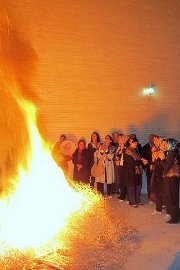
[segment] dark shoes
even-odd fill
[[[134,208],[138,208],[138,205],[136,204],[129,204]]]
[[[166,221],[166,223],[171,224],[175,224],[179,223],[179,220],[175,220],[169,219],[171,220]]]

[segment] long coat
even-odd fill
[[[175,176],[169,177],[166,175],[168,172],[172,167],[176,159],[178,160],[180,159],[179,154],[179,149],[171,149],[167,154],[167,155],[166,159],[162,160],[161,163],[164,169],[164,190],[165,196],[166,206],[170,215],[171,215],[171,219],[174,221],[179,221],[180,219],[180,211],[179,206],[180,208],[179,201],[180,203],[179,196],[179,188],[180,176]]]
[[[160,158],[158,158],[154,161],[153,168],[151,179],[151,188],[152,192],[158,193],[161,192],[162,194],[163,190],[163,180],[164,180],[163,176],[163,172],[164,170],[161,164],[161,162]]]
[[[114,167],[115,173],[115,177],[113,178],[115,178],[114,182],[118,184],[121,190],[124,186],[124,178],[123,173],[124,169],[123,162],[124,158],[123,157],[125,150],[125,148],[121,149],[120,146],[116,149],[116,150],[114,154],[113,161],[114,159],[114,164],[117,160],[119,163],[119,165],[116,165],[115,163]]]
[[[108,152],[100,150],[97,150],[95,153],[95,159],[98,159],[98,162],[102,162],[104,169],[104,171],[102,175],[95,178],[96,183],[97,182],[110,184],[114,183],[114,166],[113,159],[114,153],[113,153],[109,151]]]
[[[82,152],[81,159],[80,163],[78,160],[78,150],[77,148],[72,157],[72,161],[74,165],[74,169],[73,178],[74,180],[79,182],[88,183],[90,178],[91,160],[91,154],[89,150],[88,149],[84,149]],[[82,165],[82,167],[78,172],[77,166],[75,165],[80,164]]]
[[[123,172],[124,180],[124,184],[127,188],[131,186],[141,186],[142,184],[142,176],[140,173],[139,175],[135,174],[135,166],[143,165],[141,160],[134,160],[134,158],[130,155],[125,152],[124,155],[124,161],[123,165],[124,169]]]
[[[148,162],[145,166],[144,164],[145,171],[147,175],[151,175],[152,171],[151,173],[150,167],[152,164],[152,154],[151,147],[150,143],[148,143],[144,145],[142,149],[142,157],[146,159],[147,161],[148,159]]]

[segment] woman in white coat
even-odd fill
[[[106,135],[104,144],[101,144],[99,148],[95,153],[95,160],[101,163],[104,169],[102,175],[96,177],[95,180],[97,184],[97,189],[101,194],[106,195],[104,189],[105,185],[104,185],[106,182],[107,186],[107,195],[111,197],[111,193],[112,183],[114,183],[114,165],[113,160],[114,152],[114,148],[111,144],[112,140],[112,138],[110,135]]]

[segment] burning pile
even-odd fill
[[[38,129],[36,107],[30,96],[27,81],[35,54],[28,42],[20,37],[5,8],[1,12],[0,31],[1,35],[0,52],[1,68],[0,66],[1,84],[0,95],[2,102],[1,127],[2,125],[1,139],[5,137],[7,144],[3,149],[0,161],[0,165],[5,168],[1,174],[2,190],[2,197],[0,201],[0,269],[84,269],[99,269],[111,259],[111,265],[113,255],[109,253],[116,246],[116,255],[120,252],[117,248],[117,242],[122,253],[124,249],[123,241],[118,242],[131,233],[124,225],[121,217],[116,218],[112,216],[112,212],[106,200],[87,187],[70,185],[63,173],[56,165],[51,156],[51,149],[42,137]],[[115,259],[118,266],[122,263]],[[21,53],[25,53],[23,58]]]
[[[85,186],[70,186],[63,174],[54,161],[51,156],[49,148],[39,133],[36,122],[36,109],[34,104],[17,95],[13,95],[24,117],[29,136],[29,147],[26,153],[28,161],[26,167],[19,163],[17,179],[13,179],[14,183],[14,189],[9,195],[1,199],[0,204],[0,226],[1,254],[0,269],[80,269],[90,269],[90,266],[94,267],[100,264],[107,264],[107,260],[110,260],[112,265],[112,255],[108,259],[109,247],[113,247],[120,239],[131,232],[125,229],[122,217],[118,220],[112,216],[112,212],[108,205],[107,201],[90,189]],[[120,247],[123,248],[122,242]]]

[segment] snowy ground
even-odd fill
[[[140,270],[163,270],[167,269],[174,257],[177,251],[180,251],[180,224],[169,224],[165,223],[165,214],[159,215],[151,215],[154,210],[156,206],[152,205],[147,204],[147,196],[144,194],[143,199],[144,205],[137,208],[133,208],[125,203],[118,203],[117,195],[113,195],[111,202],[114,211],[116,211],[123,213],[127,213],[128,223],[130,225],[137,229],[137,234],[135,240],[137,244],[137,249],[131,255],[127,257],[127,261],[124,266],[122,270],[129,270],[133,269]]]

